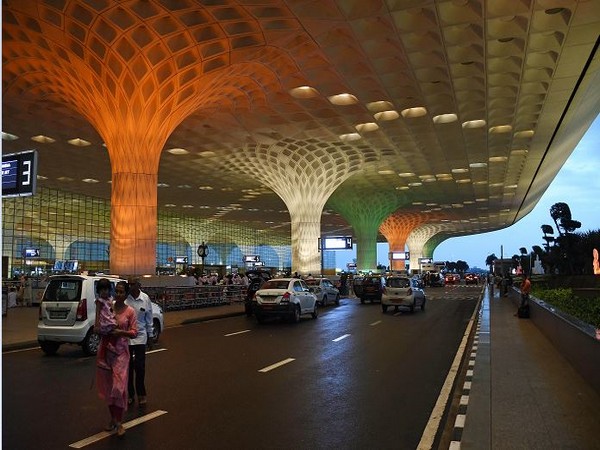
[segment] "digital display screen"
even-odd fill
[[[24,249],[23,250],[23,256],[26,258],[35,257],[39,257],[40,255],[40,250],[36,248],[26,248]]]
[[[53,269],[55,271],[63,271],[65,262],[64,260],[56,260],[54,264]]]
[[[2,186],[3,192],[7,190],[14,190],[17,186],[18,164],[18,159],[2,160]]]
[[[187,264],[188,262],[188,257],[186,256],[176,256],[175,259],[175,263],[178,264]]]
[[[37,151],[31,150],[19,153],[2,155],[2,197],[11,197],[32,195],[35,193],[37,181]]]
[[[260,261],[260,257],[257,255],[246,255],[244,258],[245,262],[248,263],[258,262]]]
[[[352,237],[345,236],[347,237],[327,237],[321,238],[321,248],[324,250],[337,250],[352,249]]]
[[[393,260],[408,260],[410,259],[409,252],[392,252],[390,253],[391,257],[389,257]]]

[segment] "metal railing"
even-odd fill
[[[151,300],[160,305],[165,312],[170,311],[201,308],[231,304],[244,301],[246,294],[247,287],[240,285],[217,285],[215,286],[203,285],[202,286],[184,287],[143,287],[142,290],[149,296]]]

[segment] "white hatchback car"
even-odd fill
[[[384,279],[384,285],[382,289],[381,306],[384,313],[387,311],[388,307],[393,306],[397,312],[400,306],[408,307],[412,313],[416,307],[420,306],[421,310],[425,310],[426,298],[425,294],[418,281],[404,276],[390,276]]]
[[[255,293],[252,303],[253,307],[253,311],[258,322],[262,323],[266,317],[272,316],[285,317],[289,318],[294,322],[299,322],[301,315],[310,313],[315,320],[318,316],[318,308],[316,295],[312,294],[304,281],[296,278],[280,278],[269,280],[263,284],[261,288]]]
[[[97,353],[100,338],[98,334],[93,333],[96,309],[95,303],[96,295],[96,283],[102,278],[107,278],[111,284],[111,295],[114,295],[114,289],[117,282],[126,280],[108,276],[70,275],[57,275],[49,277],[39,308],[39,320],[37,330],[38,342],[43,352],[49,355],[55,354],[63,343],[67,343],[81,345],[85,354],[92,355]],[[152,303],[153,321],[153,341],[157,342],[159,336],[164,327],[164,321],[162,309],[156,303]]]

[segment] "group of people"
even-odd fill
[[[135,402],[136,394],[139,407],[146,406],[145,369],[146,348],[151,345],[153,329],[152,306],[149,296],[140,290],[141,286],[139,279],[135,278],[128,281],[120,281],[116,284],[113,298],[110,293],[112,285],[108,279],[102,278],[96,283],[96,319],[93,331],[101,335],[96,361],[96,380],[99,397],[105,401],[108,406],[111,419],[105,430],[123,436],[125,432],[122,422],[125,411]]]
[[[32,306],[32,286],[28,276],[22,275],[19,280],[19,284],[10,286],[9,289],[7,301],[7,308],[13,308],[19,306]]]

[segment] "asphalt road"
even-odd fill
[[[299,324],[274,321],[261,325],[243,316],[171,328],[161,335],[161,346],[147,357],[148,404],[143,410],[135,406],[126,413],[125,421],[148,419],[140,424],[133,423],[122,440],[114,436],[102,436],[84,448],[177,449],[415,449],[418,444],[473,311],[480,291],[478,287],[428,288],[428,302],[424,311],[382,314],[379,304],[361,304],[357,299],[342,299],[341,305],[322,308],[318,320],[305,316]],[[61,449],[101,432],[109,417],[107,409],[92,385],[95,369],[94,359],[83,356],[79,347],[64,346],[55,357],[44,356],[39,349],[2,355],[3,391],[2,446],[13,449]]]

